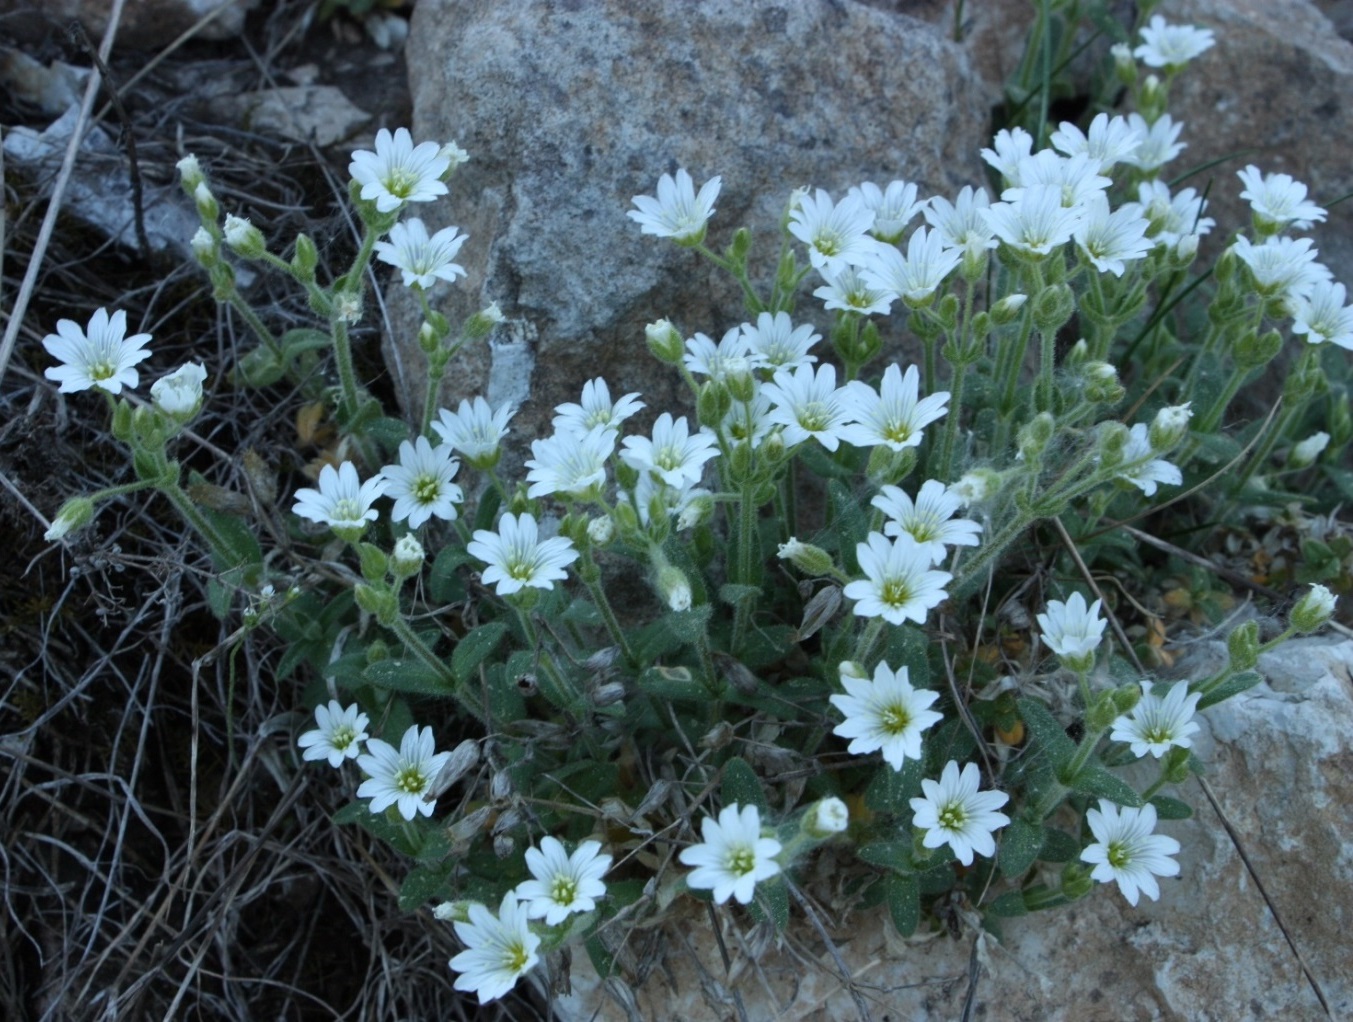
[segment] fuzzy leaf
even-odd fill
[[[737,802],[740,806],[755,805],[763,815],[767,812],[768,805],[762,785],[754,770],[743,758],[735,757],[730,759],[724,764],[721,780],[721,798],[724,806]]]
[[[1047,752],[1054,769],[1059,770],[1075,755],[1076,747],[1062,727],[1042,704],[1030,698],[1019,698],[1017,704],[1021,718],[1039,746]]]
[[[1238,673],[1225,681],[1216,689],[1201,698],[1196,708],[1200,711],[1256,686],[1265,679],[1255,670],[1246,670]]]
[[[1040,825],[1031,823],[1021,818],[1017,818],[1002,832],[998,856],[1002,874],[1008,878],[1018,877],[1026,872],[1038,857],[1045,839],[1044,828]]]
[[[1150,804],[1156,808],[1158,819],[1163,820],[1179,820],[1192,818],[1193,810],[1188,804],[1176,799],[1160,795],[1155,795],[1150,800]]]
[[[452,671],[458,681],[463,684],[467,683],[481,663],[488,658],[507,633],[509,627],[502,621],[493,621],[473,629],[459,640],[452,653],[451,663]]]
[[[421,865],[416,867],[408,874],[400,888],[398,899],[400,909],[404,912],[413,912],[431,900],[443,895],[447,888],[448,874],[447,866],[441,865]]]
[[[1069,785],[1076,792],[1110,800],[1121,806],[1140,807],[1144,804],[1139,794],[1129,785],[1097,763],[1091,762],[1086,765],[1077,776],[1071,779]]]
[[[919,886],[915,877],[891,873],[884,881],[888,905],[892,921],[899,934],[904,937],[909,937],[914,933],[919,923],[920,910],[919,897]]]
[[[373,685],[386,690],[433,696],[450,696],[448,680],[420,661],[410,658],[379,660],[367,666],[363,672],[364,679]]]

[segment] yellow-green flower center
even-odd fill
[[[413,191],[419,179],[418,175],[402,167],[391,167],[384,182],[387,191],[396,197],[403,199],[408,197]]]
[[[798,420],[801,427],[808,432],[817,432],[825,429],[830,421],[829,409],[821,402],[813,401],[803,406],[798,415]]]
[[[97,381],[108,380],[117,374],[117,367],[112,363],[108,361],[100,362],[88,364],[88,372],[91,379]]]
[[[427,504],[435,502],[439,497],[441,488],[440,484],[436,478],[431,476],[422,476],[417,479],[412,488],[412,495],[421,504]]]
[[[885,708],[880,715],[880,719],[882,730],[891,735],[897,735],[905,732],[911,724],[913,718],[902,705],[894,705]]]
[[[1122,869],[1128,866],[1131,860],[1130,850],[1121,842],[1113,842],[1108,845],[1106,857],[1109,864],[1115,868]]]
[[[578,883],[571,877],[559,875],[555,878],[551,886],[551,899],[561,906],[571,906],[577,897],[578,889]]]
[[[967,819],[967,815],[961,804],[951,803],[943,808],[938,814],[939,827],[950,830],[961,830]]]
[[[911,601],[912,595],[906,582],[899,580],[889,580],[884,583],[880,596],[881,601],[890,606],[902,606]]]
[[[418,767],[411,766],[403,768],[396,773],[394,780],[394,787],[405,794],[422,794],[428,784],[428,780]]]
[[[530,955],[523,942],[517,941],[504,948],[504,964],[507,970],[513,973],[519,973],[525,970],[530,959]]]
[[[330,743],[333,748],[340,751],[344,750],[356,739],[356,732],[350,725],[340,725],[333,730],[330,739]]]
[[[753,848],[744,845],[730,850],[727,861],[727,868],[732,874],[743,875],[753,872],[755,868],[755,854]]]
[[[890,442],[903,443],[907,442],[912,436],[912,430],[907,423],[889,423],[882,432],[882,436]]]

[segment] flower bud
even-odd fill
[[[1049,412],[1041,412],[1021,428],[1017,436],[1017,448],[1022,459],[1027,462],[1032,462],[1038,459],[1055,433],[1055,420]]]
[[[439,150],[438,157],[448,159],[448,168],[443,174],[441,180],[445,183],[459,167],[470,160],[470,155],[453,140],[443,145]]]
[[[1004,326],[1014,321],[1027,301],[1028,295],[1021,293],[1013,293],[1002,298],[991,307],[990,312],[992,321],[998,326]]]
[[[425,321],[418,327],[417,342],[420,348],[425,354],[431,355],[440,349],[440,339],[436,331],[429,322]]]
[[[1162,454],[1169,451],[1188,435],[1188,422],[1192,415],[1188,403],[1177,406],[1168,406],[1159,410],[1148,430],[1148,436],[1153,451]]]
[[[179,173],[182,186],[189,196],[193,197],[199,184],[203,184],[206,179],[196,155],[188,154],[177,162],[176,167]]]
[[[1044,289],[1034,301],[1032,314],[1035,327],[1042,333],[1055,333],[1068,321],[1075,310],[1075,294],[1067,284],[1055,284]]]
[[[849,824],[849,811],[845,801],[833,796],[822,799],[809,808],[802,821],[802,829],[811,839],[824,840],[845,831]]]
[[[838,674],[841,679],[869,680],[870,676],[867,670],[860,663],[853,661],[843,661],[838,664]]]
[[[692,593],[689,582],[681,570],[669,564],[659,571],[657,579],[657,588],[661,597],[671,610],[679,612],[689,610],[692,604]]]
[[[200,181],[193,190],[192,194],[199,217],[204,223],[216,223],[220,212],[219,205],[210,189],[204,181]]]
[[[716,430],[732,406],[732,398],[727,388],[721,380],[711,378],[701,386],[697,399],[697,414],[700,424]]]
[[[777,428],[765,437],[759,449],[759,453],[768,466],[774,467],[784,461],[787,455],[787,450],[782,431]]]
[[[645,326],[646,341],[651,352],[658,360],[675,366],[681,363],[684,353],[684,342],[670,320],[662,319]]]
[[[1291,611],[1289,620],[1292,627],[1304,634],[1313,633],[1329,621],[1335,608],[1336,598],[1326,586],[1319,584],[1313,584],[1310,589],[1297,603]]]
[[[592,694],[592,704],[599,708],[614,705],[622,702],[626,694],[625,684],[616,680],[598,686]]]
[[[150,392],[154,408],[178,424],[189,422],[200,409],[203,398],[203,383],[208,375],[203,365],[196,363],[189,363],[156,381],[152,386]]]
[[[1178,785],[1182,784],[1187,780],[1190,773],[1190,749],[1176,746],[1168,750],[1161,763],[1161,772],[1167,783]]]
[[[1063,869],[1061,876],[1061,892],[1069,900],[1078,900],[1088,895],[1095,885],[1090,867],[1074,861],[1067,864]]]
[[[1200,236],[1195,233],[1189,233],[1180,237],[1171,251],[1169,257],[1169,266],[1171,270],[1177,271],[1185,269],[1193,262],[1197,254],[1200,240]]]
[[[1240,625],[1229,634],[1226,640],[1230,667],[1236,671],[1250,670],[1255,667],[1258,661],[1260,645],[1260,635],[1258,623],[1253,620]]]
[[[425,555],[424,548],[412,534],[405,534],[395,542],[389,565],[391,573],[397,578],[406,578],[418,573],[424,561]]]
[[[237,254],[246,259],[258,259],[266,252],[266,244],[261,231],[252,225],[248,219],[229,214],[225,218],[224,237],[227,245]]]
[[[999,491],[1001,483],[1000,475],[992,469],[976,469],[963,475],[953,486],[952,492],[967,506],[979,504],[995,496]]]
[[[1140,701],[1142,694],[1142,687],[1140,683],[1133,683],[1120,686],[1112,691],[1113,705],[1117,715],[1122,715],[1131,712]]]
[[[1091,360],[1082,367],[1085,397],[1092,402],[1112,405],[1122,400],[1126,392],[1120,382],[1116,368],[1109,363]]]
[[[1151,112],[1163,111],[1166,97],[1163,85],[1159,77],[1154,74],[1150,74],[1144,79],[1138,102],[1139,109]],[[1148,122],[1152,123],[1159,118],[1144,114]]]
[[[337,316],[349,323],[357,323],[362,317],[362,303],[360,294],[350,291],[342,291],[334,296],[334,311]]]
[[[302,283],[310,283],[315,281],[315,272],[318,262],[318,254],[317,249],[312,239],[308,235],[301,233],[296,237],[295,248],[291,265],[294,276]]]
[[[203,227],[199,227],[190,241],[190,246],[195,257],[199,264],[205,268],[209,269],[219,261],[219,244],[216,238]]]
[[[463,327],[463,333],[469,340],[480,340],[489,335],[495,326],[503,322],[505,318],[498,304],[494,302],[467,318]]]
[[[1284,400],[1295,406],[1299,407],[1315,396],[1325,393],[1328,389],[1328,379],[1312,349],[1307,348],[1305,353],[1306,357],[1299,359],[1292,367],[1284,381],[1283,392]]]
[[[816,546],[804,543],[791,536],[789,541],[778,546],[778,557],[783,560],[788,560],[803,573],[810,576],[826,576],[835,574],[835,566],[832,558],[826,551]]]
[[[69,500],[62,506],[53,522],[44,534],[44,539],[49,542],[58,542],[70,533],[81,528],[93,518],[95,507],[92,501],[84,497],[77,497]]]
[[[1262,334],[1250,333],[1237,342],[1233,353],[1238,369],[1253,369],[1263,366],[1273,359],[1281,350],[1283,343],[1282,335],[1275,329]]]
[[[708,496],[698,496],[688,501],[682,508],[677,516],[676,525],[677,530],[683,531],[708,522],[713,517],[714,503],[712,498]]]
[[[1114,61],[1115,73],[1121,84],[1129,87],[1135,83],[1137,76],[1137,66],[1133,55],[1131,46],[1126,43],[1117,43],[1111,47],[1110,52]]]
[[[1330,435],[1320,430],[1293,446],[1288,458],[1288,467],[1296,469],[1306,467],[1312,464],[1327,447],[1330,441]]]
[[[1130,435],[1129,429],[1120,422],[1100,422],[1098,430],[1099,461],[1103,467],[1111,468],[1121,463]]]
[[[591,519],[587,525],[587,535],[590,542],[594,545],[600,547],[609,543],[616,533],[614,523],[610,515],[601,515]]]
[[[745,404],[750,403],[755,397],[757,386],[755,377],[746,359],[728,359],[723,379],[729,394],[733,400]]]
[[[612,517],[621,536],[632,542],[639,532],[639,520],[638,515],[634,507],[626,501],[622,500],[617,504],[612,513]]]

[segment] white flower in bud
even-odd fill
[[[362,317],[362,304],[360,295],[346,291],[338,294],[335,299],[335,313],[348,323],[357,323]]]
[[[470,154],[460,146],[453,140],[442,145],[437,157],[448,160],[448,167],[443,178],[454,172],[457,168],[470,160]]]
[[[1148,438],[1153,452],[1164,453],[1176,445],[1187,435],[1189,419],[1193,416],[1188,403],[1182,405],[1163,407],[1157,414],[1148,431]]]
[[[421,567],[425,556],[424,548],[412,534],[406,534],[397,540],[393,549],[391,561],[391,568],[396,577],[406,577],[416,574]]]
[[[188,363],[154,383],[150,391],[153,403],[157,410],[179,422],[185,422],[193,417],[200,408],[203,397],[203,384],[207,375],[204,366],[198,363]]]
[[[205,228],[199,227],[190,241],[191,248],[198,261],[205,264],[210,260],[214,259],[218,253],[217,241]]]
[[[188,154],[178,161],[176,165],[184,188],[191,192],[195,191],[198,184],[204,181],[204,176],[198,159],[192,154]]]
[[[1298,602],[1291,612],[1290,621],[1292,627],[1303,633],[1310,633],[1319,629],[1332,617],[1336,604],[1336,598],[1328,588],[1319,584],[1313,584],[1310,589]]]
[[[612,540],[615,531],[613,521],[609,515],[602,515],[589,521],[587,529],[588,538],[595,546],[604,546]]]
[[[846,803],[839,798],[832,796],[821,800],[812,806],[804,818],[803,828],[810,836],[821,839],[844,832],[849,824],[849,811]]]
[[[995,471],[988,469],[978,469],[965,474],[951,487],[951,492],[961,500],[966,507],[980,503],[995,495],[999,488],[1001,478]]]
[[[1313,463],[1316,459],[1327,447],[1330,441],[1330,434],[1320,430],[1295,445],[1292,450],[1288,460],[1289,467],[1296,468],[1305,467]]]

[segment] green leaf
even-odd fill
[[[1045,837],[1045,830],[1041,825],[1031,823],[1021,818],[1016,818],[1002,833],[998,855],[998,859],[1002,874],[1008,878],[1020,877],[1032,866],[1042,848]]]
[[[923,771],[921,760],[906,759],[902,771],[896,771],[886,762],[879,767],[865,794],[866,805],[873,810],[899,816],[904,815],[910,811],[910,798],[919,796]]]
[[[743,758],[733,757],[724,764],[721,780],[721,799],[725,806],[736,803],[742,806],[755,805],[763,815],[767,810],[768,805],[762,785],[753,768]]]
[[[489,657],[508,632],[508,626],[502,621],[492,621],[470,631],[458,641],[452,653],[451,664],[452,671],[458,682],[466,685],[482,662]]]
[[[736,606],[743,601],[760,597],[763,591],[759,586],[725,583],[719,587],[718,594],[721,601],[732,606]]]
[[[398,899],[400,909],[404,912],[412,912],[435,898],[444,897],[448,891],[448,865],[421,865],[414,868],[405,879],[400,888]]]
[[[1027,915],[1028,911],[1022,892],[1018,891],[1012,891],[999,896],[986,908],[989,914],[1002,918],[1014,918]]]
[[[782,932],[787,928],[789,920],[789,892],[783,876],[777,876],[756,886],[754,903],[750,907],[754,916],[761,915],[771,921],[778,932]]]
[[[329,333],[312,328],[297,328],[286,331],[278,340],[283,350],[284,357],[288,364],[302,352],[310,350],[327,350],[333,343]]]
[[[219,620],[224,620],[230,616],[235,590],[233,586],[226,586],[214,578],[209,578],[207,584],[207,595],[209,607],[213,615]]]
[[[1217,688],[1200,699],[1197,706],[1197,710],[1202,710],[1214,705],[1256,686],[1265,679],[1255,670],[1246,670],[1238,673],[1225,681]]]
[[[331,822],[340,826],[357,823],[360,815],[370,815],[367,801],[359,801],[348,804],[335,812],[331,816]]]
[[[1054,768],[1059,770],[1075,756],[1076,747],[1062,727],[1042,704],[1030,698],[1021,698],[1016,701],[1019,713],[1035,742],[1047,753]]]
[[[1045,826],[1043,842],[1038,858],[1044,861],[1063,863],[1077,859],[1081,850],[1078,840],[1073,836],[1055,828]]]
[[[873,842],[860,846],[856,852],[857,857],[866,862],[899,873],[914,874],[916,870],[912,855],[912,846],[910,842],[897,840]]]
[[[444,605],[462,602],[466,596],[465,583],[458,570],[473,560],[466,550],[457,546],[446,546],[437,555],[427,575],[427,583],[429,595],[434,604]]]
[[[666,700],[681,702],[697,702],[709,700],[710,695],[709,690],[694,679],[689,669],[685,667],[658,667],[649,668],[642,672],[637,679],[637,685],[642,691]]]
[[[861,507],[860,501],[841,480],[833,479],[828,486],[833,516],[833,529],[836,534],[839,553],[848,574],[854,574],[859,568],[855,552],[856,545],[863,542],[868,532],[868,520]]]
[[[418,660],[409,658],[379,660],[367,666],[362,673],[365,680],[371,684],[383,689],[420,695],[441,696],[451,696],[450,680]]]
[[[482,493],[473,524],[475,529],[492,530],[497,513],[501,505],[501,496],[496,487],[490,487]]]
[[[1150,804],[1156,808],[1159,820],[1179,820],[1192,818],[1193,813],[1192,809],[1188,804],[1176,799],[1161,795],[1155,795],[1150,800]]]
[[[892,921],[899,934],[904,937],[910,937],[915,931],[919,923],[920,911],[918,882],[914,876],[906,876],[894,873],[885,878],[884,882],[889,910]]]
[[[1076,777],[1070,779],[1068,787],[1079,793],[1110,800],[1121,806],[1138,807],[1143,806],[1143,801],[1139,794],[1129,785],[1097,763],[1089,762]]]
[[[616,962],[614,954],[607,948],[602,938],[595,933],[584,941],[584,945],[594,970],[603,980],[613,975],[616,969]]]
[[[409,428],[402,420],[383,416],[374,419],[365,428],[365,433],[379,444],[384,450],[392,452],[397,450],[401,442],[409,438]]]
[[[930,680],[930,670],[928,658],[930,643],[928,636],[920,629],[909,624],[888,629],[888,637],[883,656],[884,661],[895,671],[904,666],[908,669],[908,678],[911,685],[917,688],[927,688]]]

